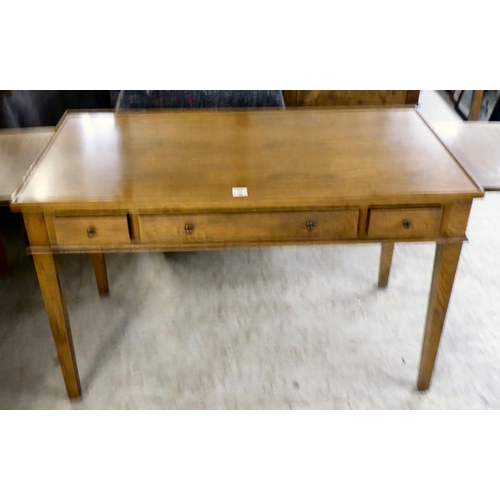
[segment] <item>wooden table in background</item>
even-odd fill
[[[485,190],[500,190],[500,123],[496,122],[435,122],[432,126],[442,141],[451,152]]]
[[[418,104],[420,90],[284,90],[285,105],[288,107],[314,106],[367,106],[382,105],[395,106],[414,105]]]
[[[23,214],[32,253],[69,398],[80,397],[81,389],[66,306],[57,263],[57,253],[178,251],[293,244],[382,243],[380,285],[387,284],[393,242],[433,241],[437,244],[417,388],[425,391],[429,386],[473,198],[485,194],[448,152],[415,109],[354,110],[220,111],[97,113],[69,113],[57,129],[56,134],[10,206]]]
[[[8,129],[0,131],[0,206],[4,205],[8,206],[14,192],[21,182],[27,171],[50,138],[53,134],[54,128],[50,127],[42,127],[38,128],[16,129]],[[1,238],[0,236],[0,272],[5,272],[8,268],[7,259]]]

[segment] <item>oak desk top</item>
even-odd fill
[[[68,113],[29,178],[12,203],[12,210],[39,211],[41,207],[52,210],[110,209],[184,211],[202,210],[233,211],[295,209],[314,207],[348,206],[363,203],[439,203],[482,196],[482,191],[443,146],[415,109],[402,109],[283,111],[274,110],[240,111],[139,112],[119,113],[110,112]],[[248,197],[233,197],[232,187],[248,187]]]
[[[54,128],[50,127],[40,127],[41,128],[11,129],[7,129],[0,131],[0,205],[9,203],[12,195],[22,180],[29,168],[50,138],[53,134]]]
[[[500,123],[462,122],[437,122],[432,125],[439,136],[451,152],[479,183],[486,190],[500,190]]]

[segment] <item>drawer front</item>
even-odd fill
[[[368,236],[374,238],[431,238],[439,236],[443,209],[437,206],[436,208],[406,208],[384,209],[371,209],[369,215],[368,232]]]
[[[146,243],[187,244],[246,242],[269,242],[312,241],[347,239],[353,239],[357,236],[359,209],[342,210],[299,212],[283,212],[240,214],[207,214],[185,215],[146,215],[140,216],[141,242]]]
[[[92,245],[129,243],[130,239],[127,218],[125,215],[119,216],[85,216],[55,217],[54,222],[54,230],[56,237],[57,244],[62,245]]]

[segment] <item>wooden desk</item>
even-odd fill
[[[29,168],[52,135],[54,130],[52,127],[40,127],[42,128],[14,129],[8,129],[0,131],[0,206],[4,205],[8,206],[11,199],[12,195],[22,180]],[[8,270],[7,257],[0,236],[0,273]]]
[[[443,142],[460,162],[485,190],[500,190],[500,124],[496,122],[435,122],[432,126]]]
[[[55,254],[86,252],[176,251],[273,245],[383,242],[381,277],[388,275],[393,242],[436,241],[437,247],[417,388],[428,389],[473,198],[484,194],[448,152],[414,109],[361,110],[181,112],[79,113],[67,115],[31,175],[11,204],[12,210],[22,211],[42,292],[69,397],[80,397],[81,391],[65,302]],[[249,196],[235,196],[245,191],[232,188],[246,188]]]

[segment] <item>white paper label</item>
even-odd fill
[[[233,197],[247,197],[248,195],[247,187],[233,187],[232,189],[232,193]]]

